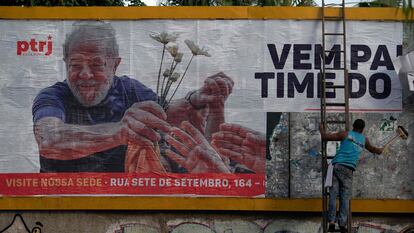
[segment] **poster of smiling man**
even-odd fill
[[[1,57],[0,92],[0,118],[1,174],[0,191],[2,195],[73,195],[77,194],[98,195],[189,195],[212,196],[265,196],[266,150],[269,139],[266,135],[267,112],[319,112],[319,83],[322,52],[320,30],[321,24],[317,21],[270,20],[172,20],[104,21],[0,20],[2,33],[0,47],[5,55]],[[351,85],[351,112],[401,112],[400,86],[392,62],[401,52],[401,24],[393,22],[373,22],[351,21],[348,44]],[[343,59],[339,41],[333,39],[327,43],[332,47],[326,62],[337,69]],[[340,72],[332,71],[326,75],[332,83],[341,84]],[[328,99],[344,98],[338,93],[328,93]],[[385,26],[391,29],[385,32],[377,29]],[[336,22],[329,27],[335,31]]]

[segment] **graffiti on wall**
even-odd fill
[[[236,220],[231,220],[227,221],[223,220],[193,220],[195,219],[187,220],[178,219],[165,222],[165,226],[156,226],[140,223],[135,223],[121,224],[114,233],[134,233],[138,232],[155,233],[230,233],[317,233],[322,232],[320,221],[312,221],[290,220],[286,219],[282,220],[256,220],[252,221]],[[414,224],[392,226],[365,221],[358,221],[353,224],[353,233],[414,233]]]
[[[9,225],[8,225],[4,228],[3,229],[0,225],[0,233],[41,233],[42,231],[43,224],[40,222],[36,222],[34,227],[30,230],[23,217],[21,214],[15,214],[12,220]]]

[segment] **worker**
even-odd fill
[[[323,141],[341,141],[340,146],[333,160],[332,159],[333,171],[332,186],[330,189],[328,212],[328,220],[329,222],[328,231],[331,232],[335,231],[335,222],[337,222],[339,226],[340,232],[347,232],[347,222],[349,205],[349,201],[352,196],[352,187],[353,173],[355,170],[360,156],[364,149],[364,148],[373,153],[380,154],[383,152],[383,148],[379,148],[372,145],[368,139],[362,134],[365,127],[365,122],[361,119],[356,119],[353,124],[353,129],[350,131],[343,131],[335,133],[327,133],[321,124],[320,129],[321,137]],[[336,199],[339,195],[339,216],[336,220]]]

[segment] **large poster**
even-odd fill
[[[102,195],[196,195],[219,196],[263,196],[265,192],[266,137],[267,122],[272,122],[274,128],[280,119],[280,114],[273,121],[266,120],[267,112],[319,112],[319,82],[322,59],[321,23],[316,21],[272,20],[157,20],[127,21],[80,21],[0,20],[2,55],[0,59],[0,119],[2,123],[0,127],[0,195],[58,195],[79,194]],[[343,84],[341,67],[343,58],[349,63],[350,93],[350,107],[353,112],[401,112],[401,88],[392,61],[402,53],[402,23],[393,22],[349,21],[346,48],[341,48],[341,37],[333,37],[327,40],[326,66],[339,69],[328,71],[327,78],[334,84]],[[333,101],[341,102],[344,93],[332,92],[326,96]],[[341,23],[330,22],[326,31],[337,32],[341,30]],[[334,107],[331,111],[341,111]]]

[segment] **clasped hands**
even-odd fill
[[[205,126],[205,114],[211,112],[224,111],[224,102],[230,94],[234,83],[231,78],[220,72],[206,79],[203,86],[192,95],[191,99],[191,103],[196,106],[204,106],[199,112],[193,110],[189,104],[183,106],[181,101],[176,107],[173,102],[166,112],[155,101],[144,101],[133,104],[125,113],[121,121],[117,124],[116,131],[116,139],[122,144],[135,143],[144,146],[154,146],[153,142],[157,142],[161,139],[160,135],[156,130],[167,133],[170,131],[171,125],[179,126],[182,121],[189,120],[194,126]],[[192,116],[187,118],[188,111],[192,111]],[[196,127],[200,130],[203,128]]]
[[[224,103],[232,91],[234,81],[223,73],[218,73],[206,79],[203,86],[192,94],[189,101],[194,109],[189,109],[187,104],[184,110],[182,104],[175,107],[172,103],[166,114],[156,102],[148,101],[136,103],[127,110],[123,118],[118,124],[116,138],[122,144],[132,143],[139,145],[143,148],[154,147],[154,143],[161,139],[160,132],[171,133],[164,138],[175,149],[167,149],[165,152],[168,157],[184,168],[190,173],[218,172],[223,173],[230,173],[231,169],[229,165],[230,160],[242,163],[256,172],[264,172],[264,162],[265,140],[255,132],[237,125],[227,124],[220,125],[220,132],[215,134],[211,145],[205,138],[203,134],[207,114],[222,114],[224,110]],[[127,157],[125,164],[126,172],[133,172],[130,168],[134,168],[133,163],[137,161]],[[233,132],[244,137],[240,142],[240,138],[228,136]],[[242,149],[236,147],[243,145]]]

